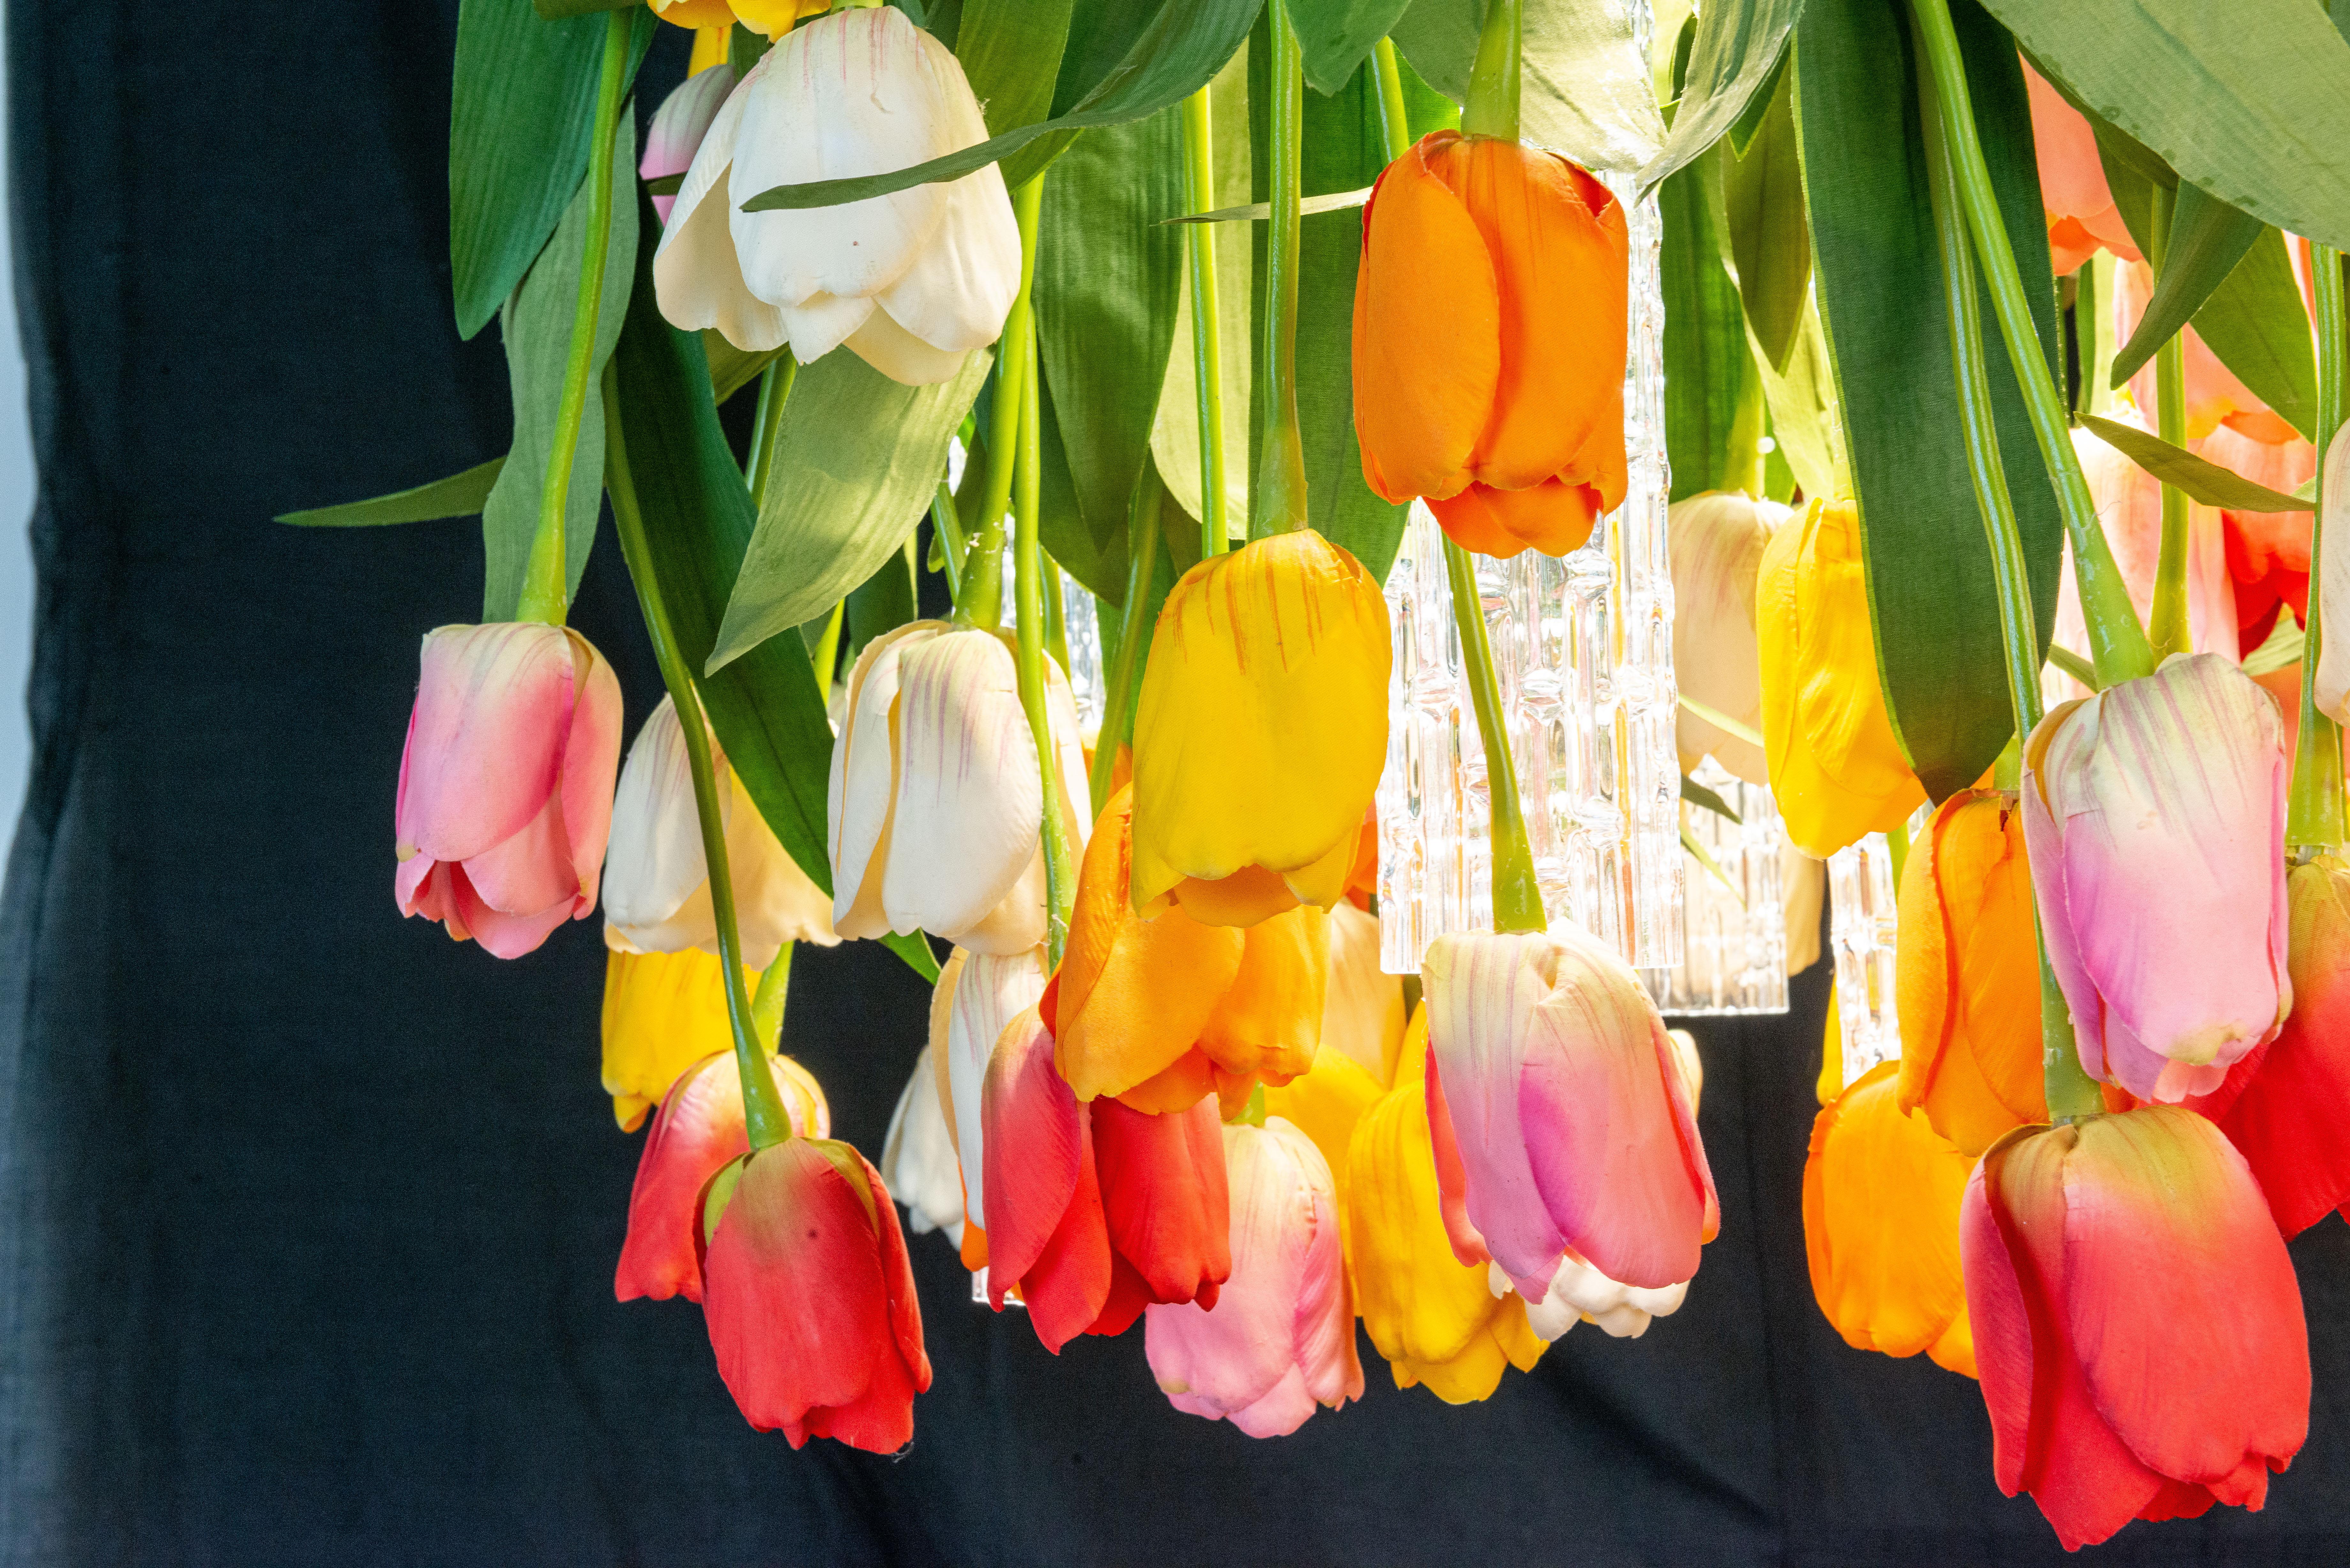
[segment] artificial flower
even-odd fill
[[[2030,1491],[2067,1549],[2103,1542],[2131,1520],[2199,1516],[2216,1501],[2259,1509],[2270,1473],[2287,1467],[2307,1435],[2311,1374],[2301,1294],[2284,1244],[2244,1160],[2207,1119],[2167,1106],[2012,1133],[1986,1153],[1968,1183],[1960,1211],[1960,1248],[1982,1392],[1991,1419],[1996,1479],[2005,1494]]]
[[[394,892],[402,914],[442,921],[455,940],[473,939],[494,956],[512,959],[535,950],[566,919],[585,919],[595,907],[611,815],[623,702],[612,669],[579,633],[536,621],[441,627],[423,639],[420,685],[401,761],[395,815],[398,861]]]
[[[723,56],[717,62],[700,67],[665,99],[649,128],[639,171],[640,178],[649,181],[684,175],[738,78]],[[665,225],[676,201],[674,192],[650,197],[657,214]]]
[[[701,824],[682,727],[671,699],[663,697],[629,748],[615,796],[603,887],[607,946],[622,952],[675,951],[692,946],[715,954],[719,941]],[[829,902],[776,838],[706,724],[743,961],[764,971],[792,940],[837,945]]]
[[[1407,1024],[1403,977],[1385,972],[1380,961],[1380,923],[1348,899],[1332,908],[1326,923],[1329,955],[1328,980],[1320,1031],[1320,1044],[1352,1057],[1383,1089],[1392,1083]]]
[[[1559,154],[1513,142],[1440,130],[1427,136],[1383,171],[1366,207],[1353,326],[1354,417],[1368,487],[1392,503],[1425,498],[1449,537],[1466,549],[1506,558],[1531,547],[1560,556],[1584,545],[1598,517],[1621,504],[1628,482],[1621,392],[1627,358],[1627,234],[1623,207],[1598,180]]]
[[[960,178],[833,206],[745,213],[742,203],[773,186],[889,172],[971,147],[988,137],[980,108],[955,55],[893,6],[840,10],[789,32],[743,78],[708,130],[678,196],[652,265],[661,313],[680,328],[715,327],[739,349],[764,352],[786,344],[804,365],[844,344],[885,375],[910,385],[946,381],[960,370],[969,352],[996,340],[1019,289],[1023,262],[1018,230],[999,167],[992,161]]]
[[[1422,963],[1430,1044],[1426,1089],[1437,1171],[1455,1252],[1464,1262],[1494,1261],[1530,1303],[1543,1303],[1566,1260],[1589,1265],[1607,1282],[1661,1293],[1694,1276],[1701,1245],[1715,1236],[1720,1213],[1684,1075],[1644,985],[1614,950],[1565,920],[1544,932],[1445,934],[1431,943]]]
[[[1194,565],[1177,584],[1159,616],[1139,700],[1136,727],[1131,896],[1136,909],[1153,917],[1172,902],[1203,924],[1248,926],[1304,902],[1327,909],[1343,898],[1385,759],[1390,645],[1386,607],[1378,585],[1352,556],[1308,529],[1268,537]]]
[[[2022,796],[2030,862],[2047,954],[2074,1023],[2083,1064],[2092,1077],[2111,1081],[2142,1100],[2173,1102],[2218,1089],[2230,1064],[2273,1033],[2291,1005],[2286,886],[2281,856],[2288,767],[2274,703],[2220,655],[2173,655],[2157,672],[2051,710],[2026,742]]]
[[[707,1055],[733,1048],[723,971],[718,959],[693,947],[672,953],[608,951],[606,984],[601,1012],[602,1085],[613,1099],[614,1116],[622,1131],[635,1131],[683,1071]],[[748,975],[745,989],[755,985],[755,975]]]
[[[1524,1301],[1511,1290],[1497,1297],[1489,1287],[1489,1265],[1461,1262],[1452,1250],[1442,1210],[1426,1098],[1427,1009],[1414,1014],[1399,1061],[1393,1086],[1362,1115],[1350,1139],[1343,1196],[1348,1272],[1357,1309],[1399,1388],[1424,1383],[1440,1400],[1453,1404],[1480,1401],[1492,1395],[1507,1365],[1530,1372],[1548,1346],[1527,1324]]]
[[[1212,1419],[1226,1418],[1253,1438],[1294,1433],[1321,1405],[1335,1408],[1363,1394],[1334,1181],[1324,1156],[1305,1134],[1276,1116],[1259,1127],[1241,1124],[1220,1129],[1230,1187],[1230,1276],[1211,1309],[1199,1303],[1153,1303],[1144,1313],[1147,1356],[1159,1386],[1177,1409]]]
[[[1734,493],[1707,492],[1673,503],[1669,513],[1669,544],[1674,591],[1673,669],[1679,691],[1759,732],[1762,722],[1755,593],[1763,553],[1774,533],[1795,514],[1786,505]],[[1768,784],[1767,762],[1762,749],[1683,708],[1677,713],[1677,740],[1683,773],[1691,772],[1709,753],[1729,772],[1750,784]]]
[[[827,1139],[796,1137],[734,1160],[712,1180],[706,1217],[703,1314],[721,1376],[749,1424],[758,1430],[782,1429],[795,1449],[812,1437],[827,1437],[871,1452],[895,1453],[912,1438],[912,1398],[931,1383],[916,1291],[896,1211],[882,1179],[850,1145]]]
[[[880,1170],[889,1190],[908,1209],[911,1230],[918,1235],[940,1229],[960,1251],[965,1223],[964,1202],[955,1143],[944,1113],[932,1047],[926,1044],[896,1105],[885,1137]]]
[[[939,1096],[962,1181],[963,1223],[958,1227],[958,1242],[965,1266],[975,1272],[987,1265],[985,1223],[983,1083],[995,1045],[1014,1019],[1037,1004],[1046,984],[1045,950],[1041,945],[1018,955],[993,955],[956,949],[942,968],[931,1007],[929,1048]]]
[[[615,1278],[616,1299],[702,1299],[702,1272],[698,1244],[702,1199],[713,1177],[750,1148],[737,1060],[730,1049],[707,1056],[679,1075],[663,1100],[641,1152],[631,1194],[627,1231]],[[816,1080],[791,1058],[771,1054],[768,1060],[795,1135],[822,1138],[829,1132],[828,1106]]]
[[[2054,276],[2074,273],[2101,247],[2129,262],[2141,256],[2113,200],[2092,128],[2085,116],[2069,103],[2027,62],[2024,67],[2033,140]]]
[[[1946,799],[1913,842],[1902,872],[1898,898],[1895,986],[1901,1049],[1898,1090],[1901,1111],[1921,1110],[1933,1130],[1971,1158],[2013,1127],[2045,1120],[2041,1024],[2041,978],[2022,817],[2015,797],[1989,790],[1969,790]]]
[[[1938,1134],[1922,1115],[1901,1105],[1895,1064],[1882,1063],[1860,1077],[1819,1112],[1812,1131],[1803,1188],[1803,1215],[1811,1282],[1819,1308],[1848,1345],[1901,1358],[1925,1352],[1939,1366],[1972,1377],[1977,1371],[1959,1251],[1959,1209],[1975,1160]]]
[[[1926,797],[1896,738],[1880,684],[1855,503],[1814,498],[1801,516],[1776,529],[1763,553],[1757,585],[1757,624],[1763,732],[1771,787],[1792,842],[1806,853],[1822,859],[1867,835],[1898,826]]]
[[[868,641],[849,676],[846,711],[831,759],[828,796],[835,929],[845,938],[925,930],[975,951],[1014,955],[1037,946],[1045,935],[1042,783],[1035,736],[1020,702],[1013,642],[1000,632],[919,620]],[[1047,661],[1046,702],[1059,776],[1059,808],[1072,844],[1084,845],[1087,823],[1074,805],[1088,794],[1074,701],[1057,665]]]

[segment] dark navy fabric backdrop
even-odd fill
[[[482,547],[473,523],[305,534],[270,515],[437,478],[503,451],[509,414],[495,332],[461,345],[448,298],[445,149],[454,0],[15,5],[8,7],[13,221],[41,473],[35,775],[0,913],[0,1560],[21,1565],[1123,1563],[1984,1564],[2058,1560],[2032,1505],[1998,1496],[1975,1386],[1933,1366],[1846,1350],[1810,1302],[1798,1201],[1826,974],[1802,977],[1791,1017],[1703,1028],[1703,1132],[1722,1196],[1722,1227],[1682,1312],[1632,1344],[1582,1327],[1488,1404],[1457,1409],[1393,1386],[1365,1342],[1367,1398],[1271,1443],[1173,1412],[1153,1388],[1139,1332],[1045,1355],[1023,1320],[979,1310],[941,1237],[912,1241],[936,1381],[899,1459],[752,1434],[731,1407],[691,1304],[613,1303],[609,1287],[639,1139],[616,1132],[596,1075],[602,950],[593,921],[568,926],[530,960],[503,964],[393,910],[391,798],[421,633],[477,614]],[[2332,1219],[2296,1245],[2318,1374],[2310,1443],[2263,1514],[2128,1531],[2098,1556],[2118,1563],[2350,1562],[2350,1231]],[[893,956],[868,943],[801,958],[787,1043],[825,1083],[840,1132],[874,1153],[923,1031],[925,992]],[[619,667],[634,727],[658,693],[619,552],[606,532],[574,620]],[[681,73],[686,39],[667,34],[647,67],[646,99]]]

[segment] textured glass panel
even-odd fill
[[[1788,842],[1770,791],[1737,779],[1709,755],[1690,775],[1738,812],[1739,822],[1697,805],[1683,806],[1683,824],[1720,869],[1720,875],[1685,850],[1685,956],[1679,967],[1648,969],[1643,975],[1661,1012],[1682,1016],[1786,1012],[1785,914],[1782,888],[1783,853]]]
[[[1089,746],[1102,724],[1105,691],[1104,651],[1097,601],[1093,594],[1066,573],[1060,573],[1065,633],[1068,659],[1066,672],[1077,710],[1081,732]]]
[[[1848,1084],[1880,1063],[1899,1057],[1900,1044],[1895,998],[1895,963],[1897,928],[1896,888],[1887,836],[1872,833],[1856,844],[1836,852],[1829,860],[1830,924],[1838,1015],[1841,1023],[1844,1081]]]

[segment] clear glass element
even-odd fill
[[[1785,916],[1782,881],[1785,833],[1769,789],[1740,780],[1708,755],[1691,774],[1692,780],[1719,794],[1741,820],[1685,802],[1681,808],[1682,826],[1712,860],[1720,874],[1684,847],[1685,940],[1683,962],[1678,967],[1648,969],[1642,974],[1660,1012],[1669,1015],[1692,1016],[1784,1012],[1788,1008]]]
[[[1898,879],[1887,835],[1873,834],[1833,855],[1828,861],[1831,940],[1842,1041],[1843,1083],[1849,1084],[1879,1064],[1900,1056],[1900,1042],[1895,988],[1898,923]],[[1913,842],[1929,817],[1929,809],[1921,806],[1908,825]]]
[[[1668,471],[1664,447],[1660,220],[1654,200],[1631,205],[1631,176],[1600,176],[1627,203],[1631,312],[1625,400],[1629,486],[1623,506],[1602,519],[1585,546],[1558,560],[1530,551],[1507,562],[1472,556],[1547,914],[1573,919],[1617,947],[1636,968],[1674,970],[1683,963],[1684,853],[1679,842],[1677,696],[1671,664],[1673,598],[1667,550]],[[1393,635],[1388,754],[1378,794],[1383,968],[1414,973],[1428,943],[1440,934],[1491,929],[1490,824],[1483,751],[1463,677],[1438,524],[1416,503],[1386,589]],[[1649,26],[1647,0],[1631,0],[1637,32]]]
[[[1058,573],[1062,593],[1064,628],[1068,657],[1066,674],[1073,693],[1085,743],[1091,748],[1103,722],[1106,691],[1105,655],[1097,602],[1092,593],[1065,571]]]

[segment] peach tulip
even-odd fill
[[[2075,271],[2101,247],[2130,262],[2141,256],[2113,200],[2090,123],[2026,62],[2024,67],[2041,191],[2047,221],[2054,274],[2061,277]]]
[[[1677,689],[1716,711],[1760,732],[1763,723],[1757,619],[1757,587],[1763,554],[1774,533],[1796,515],[1788,506],[1732,493],[1709,492],[1673,503],[1669,514],[1669,552],[1674,588],[1673,660]],[[1752,784],[1769,783],[1764,750],[1681,708],[1677,714],[1677,740],[1684,774],[1710,753],[1732,774]]]

